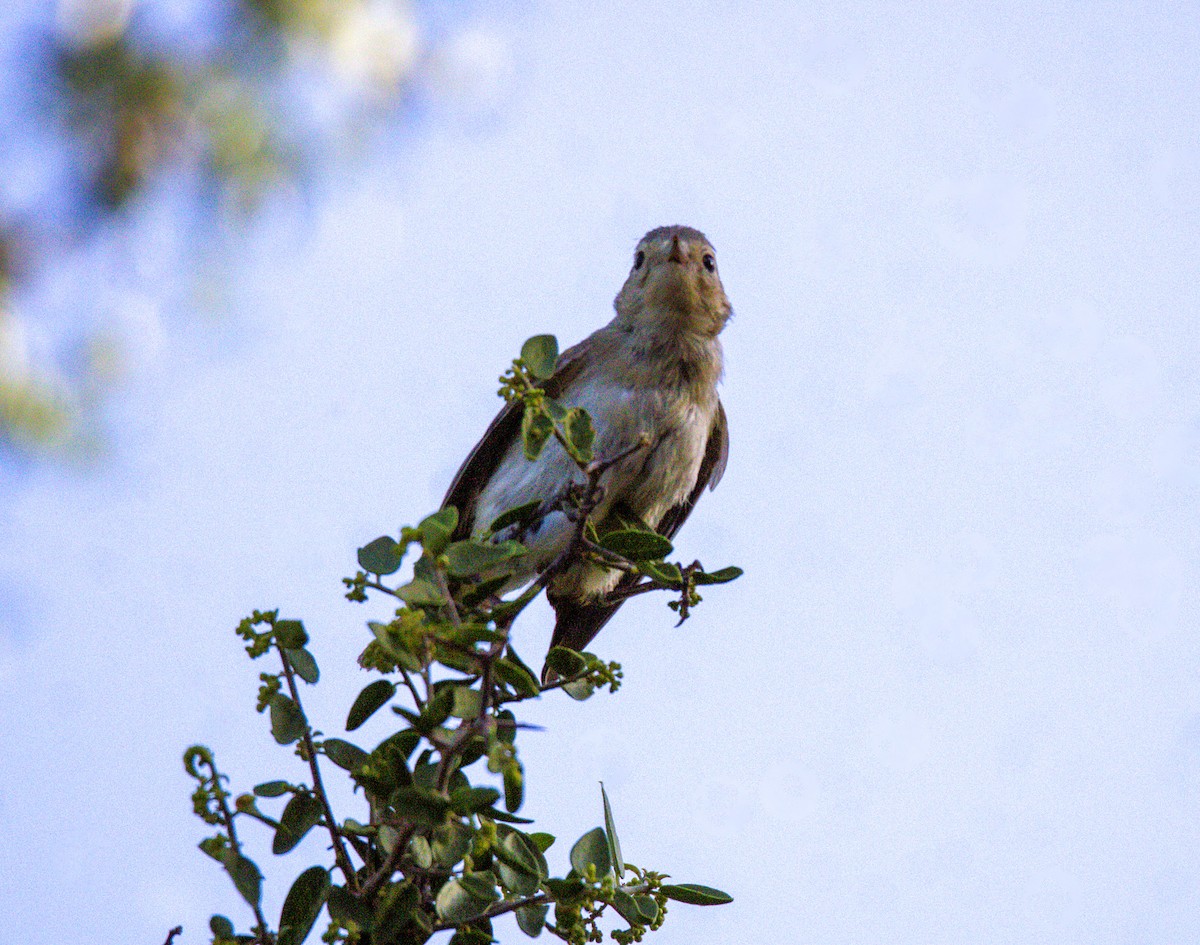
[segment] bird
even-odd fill
[[[598,462],[627,454],[603,472],[593,520],[601,524],[610,514],[630,514],[669,540],[678,532],[706,488],[714,489],[724,474],[729,450],[728,422],[716,388],[723,375],[723,354],[719,336],[732,315],[711,242],[703,233],[686,225],[653,228],[636,244],[630,272],[614,301],[615,316],[608,323],[560,355],[553,374],[541,384],[548,396],[569,407],[585,408],[595,428],[594,455]],[[533,502],[552,502],[572,482],[583,484],[586,477],[560,444],[551,440],[535,461],[526,458],[521,437],[522,405],[518,400],[502,408],[456,474],[441,505],[459,510],[454,539],[488,536],[488,526],[507,510]],[[607,594],[634,584],[638,577],[585,560],[565,561],[547,586],[547,597],[556,614],[551,644],[582,652],[622,604],[605,600]],[[517,562],[509,588],[526,585],[569,548],[575,526],[562,510],[550,512],[520,536],[527,550]],[[546,668],[543,682],[555,675]]]

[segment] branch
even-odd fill
[[[173,941],[178,935],[182,934],[183,929],[182,926],[176,926],[168,932],[164,945],[172,945]]]
[[[331,837],[336,862],[344,877],[348,888],[352,891],[357,887],[356,873],[349,859],[321,778],[316,752],[311,735],[312,730],[305,717],[304,732],[302,738],[313,781],[313,789],[321,804],[327,827]],[[285,648],[276,641],[276,647],[281,659],[291,697],[303,714],[303,709],[295,681],[293,668],[286,654]]]

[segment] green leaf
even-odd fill
[[[483,884],[472,884],[472,889],[468,888],[465,875],[462,879],[452,878],[441,887],[436,898],[436,908],[439,919],[444,922],[457,925],[479,917],[498,896],[493,894],[490,898],[473,894],[472,890]]]
[[[531,405],[526,405],[522,420],[522,438],[525,455],[528,460],[532,461],[537,459],[553,433],[553,423],[544,413]]]
[[[543,853],[553,845],[556,839],[553,835],[545,832],[535,832],[528,835],[529,837],[537,847]]]
[[[653,896],[643,894],[634,896],[635,902],[644,923],[652,923],[657,919],[659,914],[659,906]]]
[[[372,915],[370,910],[362,900],[355,896],[343,887],[334,886],[329,889],[327,900],[327,909],[331,918],[345,925],[352,921],[364,929],[369,930],[372,924]]]
[[[278,945],[300,945],[308,936],[328,896],[330,885],[328,870],[319,866],[313,866],[302,873],[294,882],[285,899],[280,915]]]
[[[595,432],[590,415],[583,408],[572,408],[567,411],[563,424],[563,431],[565,438],[571,445],[571,451],[574,458],[583,463],[590,463],[593,458],[593,447]]]
[[[496,518],[489,526],[489,532],[495,534],[508,527],[516,524],[525,525],[531,522],[536,516],[542,505],[541,499],[534,501],[509,509]]]
[[[235,935],[235,929],[231,921],[225,915],[215,914],[210,917],[209,927],[215,937],[229,939]]]
[[[336,765],[348,771],[352,772],[367,762],[370,756],[367,752],[352,743],[336,738],[327,738],[322,744],[322,748],[327,757]]]
[[[412,785],[398,788],[393,797],[393,804],[398,814],[405,818],[422,824],[433,825],[441,822],[449,806],[446,799],[427,789]]]
[[[732,897],[722,891],[706,886],[695,884],[682,884],[678,885],[663,885],[660,891],[670,899],[684,903],[703,906],[725,904],[733,901]]]
[[[513,760],[505,765],[502,776],[504,789],[505,809],[511,814],[519,810],[523,802],[523,768],[518,761]]]
[[[225,866],[238,891],[246,902],[253,907],[259,904],[261,897],[262,874],[254,862],[245,857],[230,851],[226,859]]]
[[[544,858],[531,839],[512,829],[493,848],[497,861],[492,867],[505,888],[520,896],[534,895],[538,890],[541,882],[548,874]]]
[[[289,791],[293,787],[289,782],[281,780],[276,780],[263,783],[258,785],[253,788],[253,793],[257,796],[266,798],[277,797],[281,796]]]
[[[445,549],[457,525],[459,516],[457,509],[453,506],[448,506],[422,520],[419,526],[422,536],[422,543],[427,553],[434,558],[440,555]]]
[[[585,834],[575,843],[570,853],[570,862],[573,869],[580,875],[584,875],[589,864],[594,865],[597,878],[601,878],[610,872],[611,864],[608,841],[603,828],[597,827]]]
[[[508,658],[502,658],[493,663],[493,671],[497,679],[509,685],[518,695],[528,697],[536,696],[540,691],[539,683],[528,669]]]
[[[409,853],[415,865],[422,869],[429,869],[433,863],[432,851],[428,839],[420,835],[414,835],[409,842]]]
[[[446,601],[439,589],[431,582],[422,578],[414,578],[413,580],[395,590],[395,595],[412,607],[435,607],[444,605]]]
[[[587,679],[581,679],[563,685],[562,690],[572,699],[578,701],[584,701],[589,698],[594,694],[596,688],[594,683]]]
[[[322,810],[320,802],[311,794],[302,792],[293,795],[285,807],[273,840],[272,852],[279,856],[288,852],[300,842],[310,829],[320,821]]]
[[[729,582],[735,580],[744,573],[742,569],[734,566],[730,566],[714,572],[697,572],[693,574],[694,583],[698,585],[720,584]]]
[[[457,813],[467,815],[483,811],[492,806],[501,797],[501,792],[492,787],[465,787],[451,792],[449,800],[451,808]]]
[[[319,676],[319,671],[316,661],[309,651],[301,646],[297,648],[285,648],[286,655],[294,670],[303,680],[311,685],[317,683]]]
[[[399,832],[394,826],[384,824],[378,828],[378,838],[380,846],[386,854],[390,855],[394,850],[399,842],[400,836]]]
[[[574,676],[586,668],[587,662],[581,654],[566,647],[557,646],[550,649],[546,657],[546,665],[563,677]]]
[[[380,536],[357,550],[357,560],[360,567],[365,571],[382,576],[391,574],[399,570],[404,554],[405,548],[389,536]]]
[[[547,380],[553,375],[558,357],[558,344],[554,335],[538,335],[527,339],[522,346],[520,357],[525,366],[534,377],[540,380]]]
[[[642,924],[643,920],[634,897],[623,889],[618,889],[613,892],[611,903],[618,913],[632,926],[636,924]]]
[[[346,731],[353,731],[363,724],[366,720],[393,697],[396,691],[396,686],[388,680],[376,680],[365,687],[356,698],[347,716]]]
[[[430,846],[434,862],[444,869],[450,869],[463,859],[472,846],[473,830],[460,822],[453,822],[439,825],[431,833]]]
[[[290,744],[302,737],[306,730],[306,721],[302,711],[294,701],[281,693],[276,693],[270,699],[270,720],[272,735],[279,744]]]
[[[677,564],[660,561],[647,560],[638,562],[638,571],[671,588],[679,588],[682,583],[682,572]]]
[[[482,696],[480,692],[467,686],[456,686],[453,690],[453,700],[450,715],[464,720],[478,717],[482,708]]]
[[[497,544],[469,539],[452,543],[446,550],[447,568],[450,574],[460,578],[475,577],[524,553],[525,547],[516,541],[507,541]]]
[[[549,909],[549,904],[542,904],[519,906],[515,911],[518,926],[527,936],[536,938],[542,932]]]
[[[625,870],[625,866],[622,855],[609,800],[602,782],[601,783],[602,799],[603,803],[606,833],[610,857],[618,879],[622,877]]]
[[[309,639],[302,622],[297,620],[276,620],[274,627],[276,639],[283,648],[290,649],[303,647]]]
[[[464,889],[475,898],[492,901],[500,898],[497,890],[494,876],[488,871],[464,872],[459,878]]]
[[[655,533],[633,529],[622,529],[601,536],[600,545],[607,550],[633,561],[656,560],[661,559],[672,552],[673,546],[668,539]]]

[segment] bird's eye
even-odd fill
[[[635,256],[634,269],[637,270],[641,268],[645,260],[645,253],[642,251],[638,251]]]
[[[712,254],[705,254],[702,261],[705,269],[711,273],[715,271],[715,260]]]

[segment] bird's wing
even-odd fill
[[[460,514],[454,536],[457,540],[468,537],[474,529],[473,515],[477,498],[496,471],[521,429],[523,410],[519,402],[506,404],[489,426],[456,474],[442,502],[442,507],[454,505]],[[540,385],[551,398],[558,398],[584,367],[583,344],[578,344],[560,354],[555,373]]]
[[[727,419],[720,401],[695,485],[685,500],[667,511],[655,530],[671,539],[678,531],[690,514],[705,488],[715,488],[724,472],[728,457],[729,441]],[[555,598],[547,593],[556,612],[556,623],[550,646],[564,646],[577,651],[582,651],[619,609],[623,601],[608,605],[575,601],[565,598]],[[616,586],[614,593],[625,590],[641,579],[638,574],[626,574]]]

